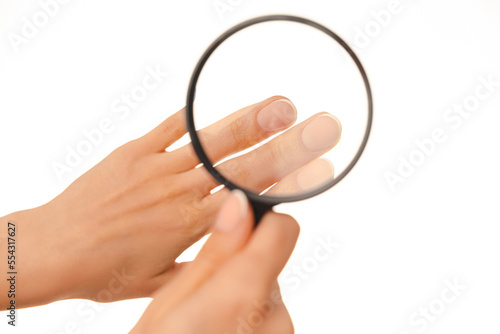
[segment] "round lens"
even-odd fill
[[[193,143],[202,162],[223,186],[242,189],[253,197],[279,202],[287,202],[308,198],[328,189],[342,179],[357,162],[366,144],[372,123],[372,101],[369,83],[361,64],[349,47],[333,32],[314,22],[295,17],[273,16],[248,21],[223,34],[204,54],[194,73],[188,95],[188,122]],[[213,193],[221,188],[214,186]]]

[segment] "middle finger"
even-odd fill
[[[341,133],[341,125],[338,119],[327,113],[320,113],[297,125],[284,133],[258,148],[241,156],[231,159],[220,164],[216,169],[227,179],[240,186],[256,193],[260,193],[289,174],[321,156],[336,146],[340,139]],[[186,173],[189,186],[201,189],[206,193],[218,185],[217,181],[203,168],[199,168]]]

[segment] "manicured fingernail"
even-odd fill
[[[302,142],[306,148],[313,152],[320,151],[330,148],[332,148],[337,144],[340,139],[342,129],[340,121],[335,117],[329,114],[323,114],[317,117],[305,127],[302,133]]]
[[[260,111],[257,116],[257,121],[259,125],[264,131],[273,132],[277,132],[285,129],[295,122],[297,115],[296,109],[294,105],[288,100],[284,99],[280,99],[273,102],[268,105],[261,110]]]
[[[297,183],[299,187],[302,191],[311,191],[318,188],[322,186],[328,182],[333,180],[334,176],[334,169],[333,164],[329,160],[323,159],[319,159],[312,162],[306,166],[298,173],[297,178]]]
[[[233,190],[229,196],[224,203],[219,213],[214,227],[218,230],[225,232],[229,232],[233,230],[242,220],[246,218],[248,211],[248,201],[244,193],[240,190]]]

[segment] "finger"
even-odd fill
[[[276,96],[253,105],[244,108],[197,132],[203,146],[206,150],[207,155],[214,164],[217,162],[230,155],[252,146],[273,135],[284,130],[293,124],[296,119],[296,108],[289,100],[280,96]],[[191,144],[172,152],[171,156],[177,159],[185,170],[191,169],[200,163]]]
[[[245,286],[245,296],[252,299],[257,297],[261,294],[265,295],[270,292],[275,285],[275,281],[287,262],[295,246],[300,230],[298,223],[291,216],[269,212],[263,218],[254,232],[250,240],[242,250],[225,264],[209,281],[202,289],[217,291],[221,289],[228,291],[233,291],[241,290],[241,286]]]
[[[161,273],[150,279],[142,283],[140,288],[142,293],[141,292],[141,296],[152,296],[158,289],[172,281],[179,273],[183,271],[184,268],[190,264],[190,262],[175,262],[173,265]]]
[[[159,291],[153,302],[162,309],[161,313],[166,312],[180,302],[194,291],[208,278],[229,258],[235,253],[239,251],[247,242],[252,230],[253,220],[253,216],[249,206],[248,201],[241,191],[235,190],[226,200],[218,214],[212,234],[194,261],[181,272],[170,285]]]
[[[181,138],[187,131],[185,117],[185,107],[168,118],[151,131],[139,139],[145,150],[152,152],[164,152],[166,148]]]
[[[300,193],[310,192],[333,180],[334,178],[334,165],[327,159],[317,159],[286,176],[281,180],[264,195],[269,196],[288,196]],[[195,220],[202,224],[197,226],[203,231],[207,230],[212,226],[216,214],[222,204],[231,192],[225,187],[214,193],[210,192],[220,184],[207,172],[203,173],[203,186],[200,188],[190,188],[199,190],[200,199],[197,201],[204,204],[197,206],[199,211],[194,216],[194,218],[185,217],[185,221],[190,221]],[[185,213],[190,210],[184,210]]]
[[[166,322],[177,320],[185,314],[200,314],[200,322],[192,322],[188,327],[194,332],[220,333],[234,332],[236,328],[248,327],[246,321],[250,313],[254,313],[256,308],[266,311],[264,318],[274,318],[270,310],[276,311],[277,318],[268,325],[262,324],[255,333],[260,333],[262,329],[272,328],[277,330],[263,333],[293,333],[293,327],[287,313],[284,309],[279,291],[275,291],[277,277],[286,263],[295,245],[299,232],[298,224],[292,217],[274,213],[268,213],[263,219],[247,244],[234,256],[226,262],[195,292],[183,300],[178,306],[175,313]],[[206,307],[211,304],[215,307]],[[201,330],[200,325],[205,326]]]
[[[264,309],[269,309],[275,305],[277,310],[283,306],[280,293],[275,291],[277,277],[286,263],[295,245],[299,232],[298,224],[292,217],[274,213],[270,213],[265,216],[244,248],[235,256],[228,261],[192,295],[182,305],[182,310],[189,310],[196,314],[200,312],[213,321],[207,324],[212,331],[207,332],[233,332],[235,327],[242,323],[236,319],[247,319],[248,314],[257,308]],[[205,305],[215,305],[220,307],[207,309]]]
[[[247,276],[255,282],[260,282],[270,289],[274,286],[274,283],[287,262],[296,244],[300,232],[300,228],[296,220],[291,216],[269,212],[262,219],[249,242],[241,252],[239,258],[234,260],[234,265],[233,269],[243,275]],[[248,269],[242,269],[243,267]]]
[[[287,309],[284,305],[278,305],[269,316],[265,320],[262,326],[256,326],[256,330],[255,334],[265,334],[269,333],[278,334],[294,334],[295,332],[293,323],[289,313]]]
[[[341,125],[337,118],[327,113],[322,113],[312,117],[258,148],[244,155],[228,161],[220,165],[218,169],[226,178],[241,186],[258,193],[266,189],[282,179],[287,175],[329,151],[339,143],[341,132]]]
[[[204,236],[209,232],[216,220],[217,213],[226,199],[231,193],[227,188],[223,188],[215,193],[207,196],[200,193],[194,198],[192,202],[179,205],[179,210],[182,217],[182,223],[188,226],[190,231],[195,235]],[[171,213],[171,206],[165,204],[165,214],[167,215]]]
[[[283,300],[278,282],[275,281],[269,295],[268,299],[260,303],[261,307],[257,310],[265,317],[265,320],[261,327],[256,326],[255,333],[266,334],[264,333],[291,334],[295,333],[292,320]]]
[[[340,121],[335,117],[327,113],[320,113],[301,123],[254,150],[238,157],[226,161],[217,166],[217,170],[227,179],[238,185],[254,192],[259,193],[281,180],[287,175],[319,157],[336,146],[340,139],[342,129]],[[218,185],[217,181],[203,168],[198,168],[185,173],[186,186],[199,188],[208,193],[212,189]]]
[[[247,293],[253,285],[246,285],[246,281],[239,281],[234,276],[232,283],[219,290],[220,286],[214,285],[212,281],[194,294],[181,305],[176,310],[165,323],[172,323],[172,318],[183,323],[188,322],[189,326],[178,333],[227,333],[294,334],[294,329],[290,316],[283,302],[278,288],[274,285],[271,291],[262,298]],[[194,315],[198,315],[197,322],[187,320]],[[172,332],[173,326],[165,327],[171,330],[166,333]]]
[[[203,221],[205,228],[208,232],[215,222],[215,218],[221,206],[225,201],[230,194],[232,194],[230,190],[224,187],[216,192],[204,197],[203,201],[205,201],[206,205],[201,215],[207,218]]]
[[[268,299],[260,303],[261,304],[258,310],[265,318],[265,320],[261,327],[256,326],[256,333],[259,333],[294,334],[294,328],[292,320],[283,300],[281,293],[280,287],[277,281],[275,281],[269,295]]]
[[[328,159],[316,159],[295,171],[287,175],[281,180],[276,183],[270,190],[265,193],[266,196],[287,196],[310,192],[326,184],[334,179],[334,166]]]

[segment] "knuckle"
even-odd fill
[[[181,123],[176,120],[170,119],[168,119],[163,125],[161,129],[161,132],[163,136],[171,136],[172,134],[176,134],[181,131],[183,127]]]
[[[134,176],[137,169],[137,160],[133,158],[133,156],[130,149],[134,147],[132,141],[115,149],[109,156],[110,161],[112,165],[112,169],[116,171],[117,175],[121,175],[125,179],[131,180]]]
[[[266,157],[265,162],[266,166],[270,168],[274,166],[281,165],[287,165],[289,161],[289,156],[292,151],[292,150],[287,149],[282,143],[279,144],[271,145],[267,151],[268,153]]]
[[[248,131],[248,127],[247,123],[244,118],[239,118],[230,123],[229,129],[229,133],[230,137],[237,150],[244,149],[246,141],[250,141],[250,134]]]
[[[187,198],[183,199],[181,204],[177,206],[180,214],[182,224],[185,228],[189,229],[191,233],[197,234],[202,234],[206,231],[209,221],[213,218],[211,214],[207,214],[209,205],[209,199],[201,194],[201,191],[197,189],[192,190],[194,193]]]
[[[173,197],[179,193],[179,189],[180,187],[176,184],[175,180],[174,180],[170,178],[161,181],[160,192],[158,198],[162,201]]]
[[[246,156],[243,156],[243,159],[233,159],[229,160],[222,165],[221,166],[221,170],[224,176],[231,181],[237,180],[239,184],[246,185],[248,180],[249,180],[251,168],[248,168],[248,163],[244,160]]]

